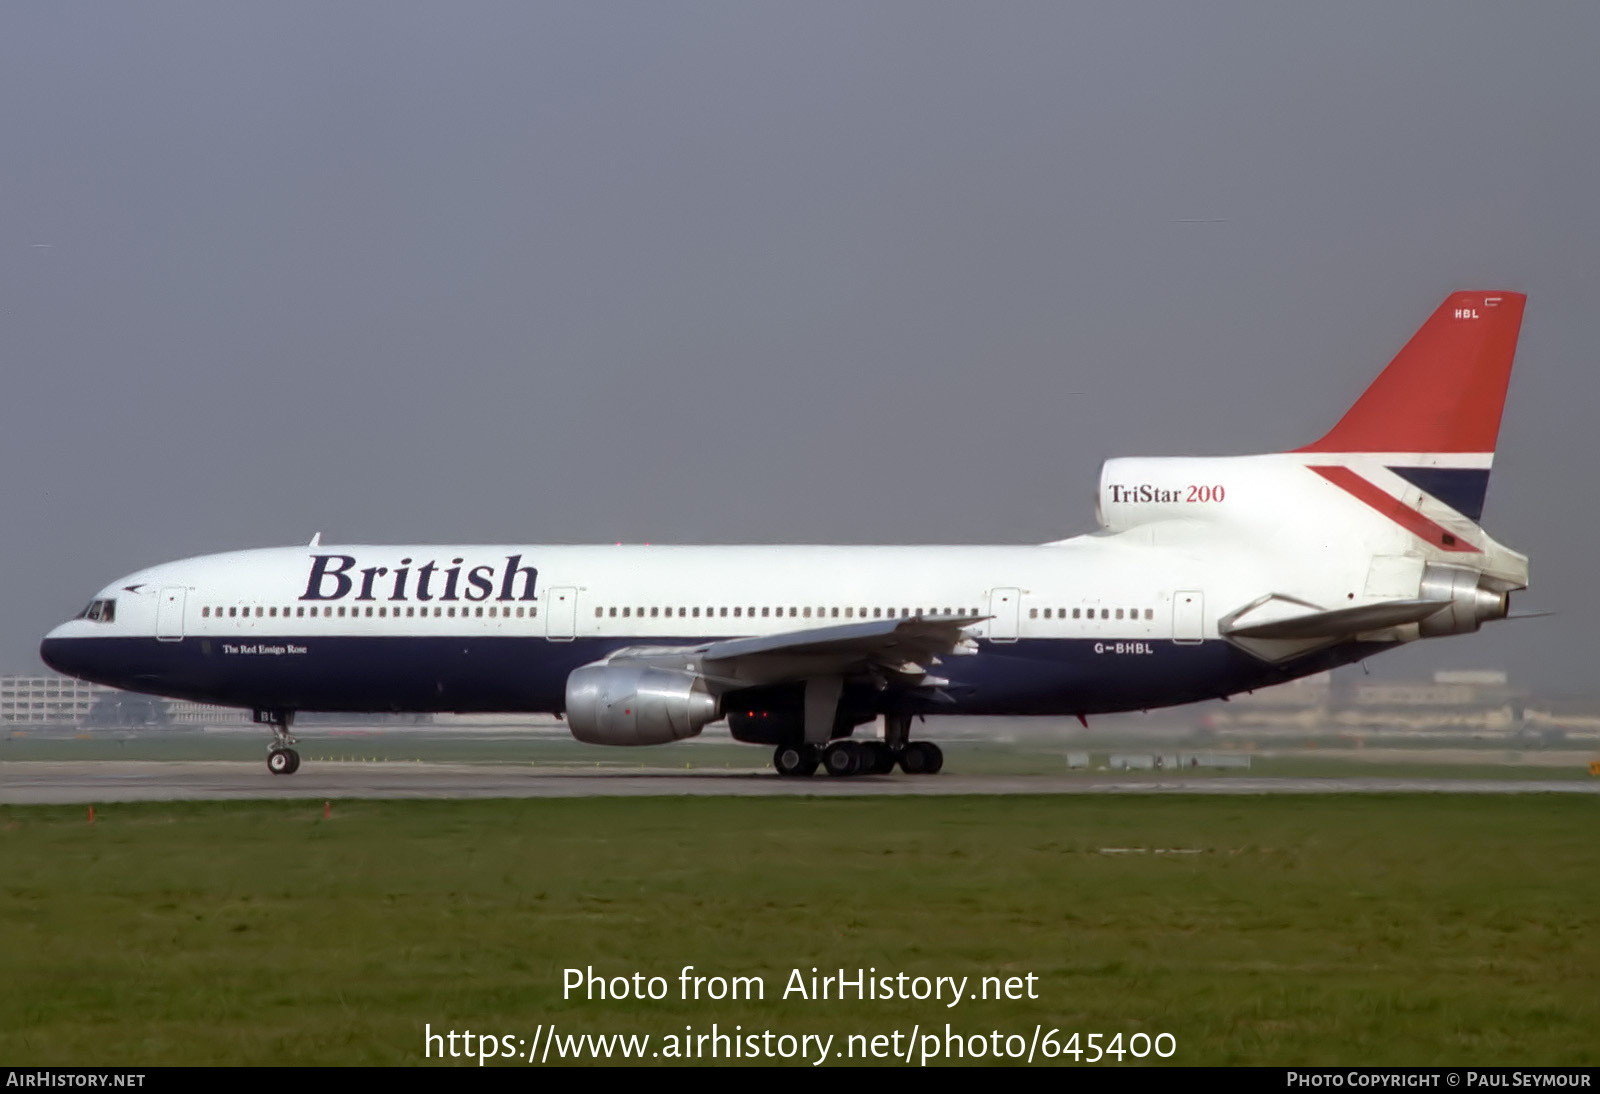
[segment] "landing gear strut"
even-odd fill
[[[831,742],[824,751],[823,758],[824,766],[830,776],[847,777],[863,773],[865,769],[863,748],[857,742],[847,739]]]
[[[299,754],[291,747],[299,742],[289,732],[289,726],[293,724],[295,711],[289,710],[257,710],[252,714],[256,723],[269,725],[273,734],[273,741],[269,748],[267,763],[268,771],[275,775],[289,775],[297,771],[300,764]]]
[[[936,774],[943,766],[942,750],[933,742],[909,740],[911,714],[887,714],[885,718],[885,736],[883,740],[836,739],[823,745],[794,742],[777,745],[773,758],[773,764],[779,775],[786,777],[809,777],[821,766],[830,776],[841,777],[890,774],[897,764],[906,774]]]
[[[908,743],[898,756],[898,761],[903,771],[908,774],[936,774],[941,770],[943,761],[942,750],[932,742],[919,741]]]
[[[807,777],[813,774],[819,765],[820,757],[818,749],[813,745],[802,744],[780,744],[775,750],[773,764],[780,776],[793,777]]]
[[[924,741],[911,742],[909,738],[911,714],[885,714],[885,742],[891,753],[891,765],[896,761],[906,774],[936,774],[941,770],[943,761],[942,751],[935,743]]]

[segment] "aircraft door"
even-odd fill
[[[1203,628],[1204,608],[1203,593],[1198,590],[1181,590],[1174,593],[1173,608],[1173,641],[1182,644],[1199,644],[1204,638]]]
[[[993,617],[989,622],[989,640],[995,642],[1015,642],[1018,636],[1020,601],[1020,590],[1015,588],[998,588],[991,591],[989,614]]]
[[[547,590],[544,598],[547,623],[547,639],[554,641],[572,641],[576,633],[577,589],[573,587],[558,587]]]
[[[186,588],[177,586],[165,586],[160,591],[156,629],[156,637],[161,641],[180,641],[184,636],[184,618],[186,599]]]

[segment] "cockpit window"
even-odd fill
[[[92,621],[106,623],[115,622],[115,599],[100,599],[92,601],[78,617]]]

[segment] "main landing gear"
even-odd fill
[[[292,746],[298,743],[288,730],[294,719],[294,711],[268,710],[257,710],[252,714],[256,723],[269,725],[273,734],[273,742],[269,747],[267,765],[269,772],[275,775],[287,775],[295,773],[300,765],[300,757]]]
[[[885,740],[866,740],[838,739],[821,746],[802,743],[781,744],[775,750],[773,763],[780,777],[810,777],[821,765],[832,777],[891,774],[897,764],[905,774],[936,774],[943,766],[942,750],[933,742],[908,740],[910,715],[887,714]]]

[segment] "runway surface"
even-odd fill
[[[272,776],[260,762],[105,762],[14,762],[0,764],[0,804],[48,804],[180,800],[317,799],[404,799],[683,796],[1106,794],[1451,793],[1496,794],[1559,793],[1600,794],[1600,780],[1518,780],[1352,777],[1323,778],[1201,777],[946,774],[913,777],[898,775],[846,778],[781,779],[767,769],[736,771],[629,770],[465,764],[310,762],[293,776]]]

